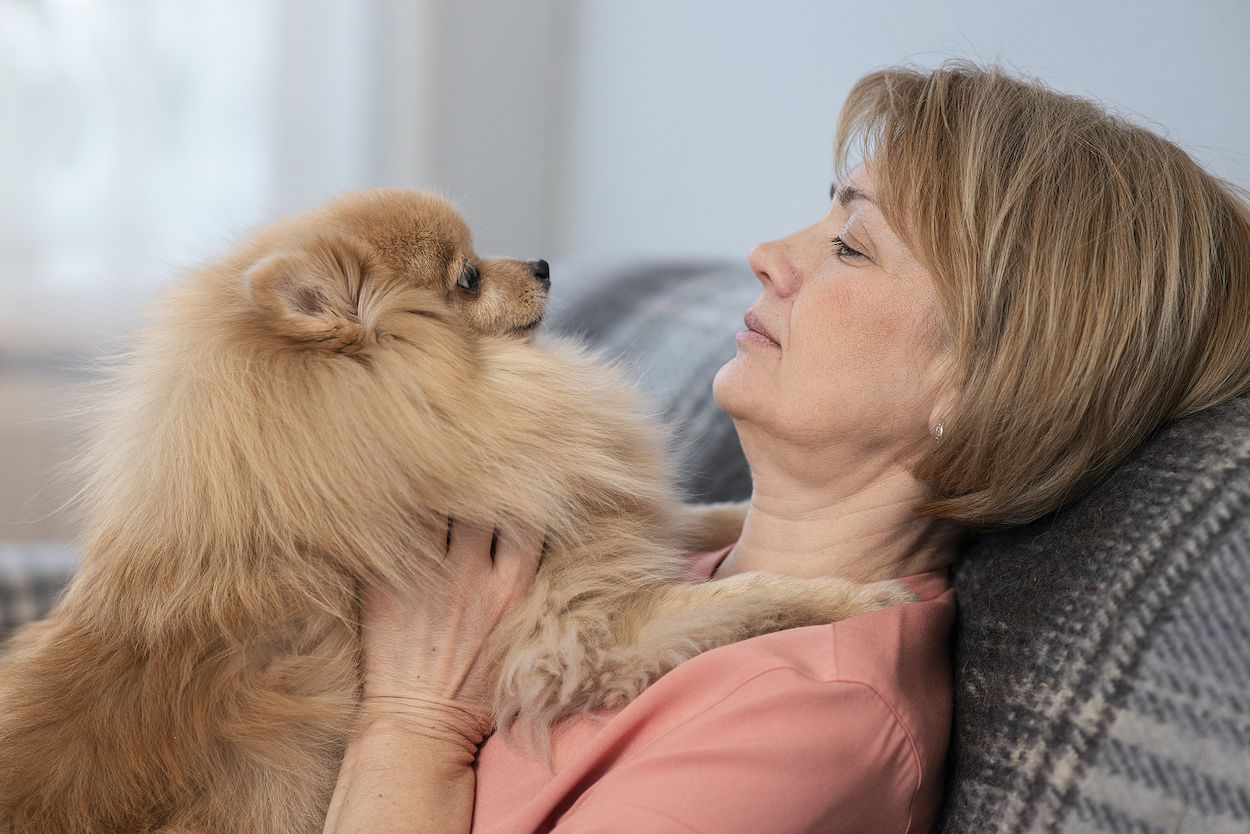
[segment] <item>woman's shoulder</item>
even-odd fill
[[[955,613],[954,593],[944,569],[908,576],[902,580],[918,596],[916,602],[875,611],[830,624],[789,629],[755,637],[710,650],[683,663],[655,684],[667,683],[668,696],[688,695],[696,708],[762,674],[779,683],[803,679],[832,686],[803,688],[809,697],[850,687],[863,688],[879,699],[913,739],[941,734],[940,745],[945,750],[945,730],[949,725],[952,683],[950,640]],[[692,556],[692,569],[706,579],[727,549]],[[770,676],[775,670],[790,673]]]
[[[948,747],[953,697],[951,637],[955,616],[955,596],[945,568],[901,578],[917,597],[917,602],[883,609],[830,624],[790,629],[755,637],[708,651],[682,664],[658,682],[672,689],[654,694],[671,698],[674,705],[689,697],[688,709],[706,708],[710,700],[732,692],[744,682],[762,675],[773,685],[788,689],[792,703],[821,701],[859,702],[863,719],[896,724],[925,771],[940,770]],[[691,556],[693,578],[708,578],[730,547]],[[855,688],[871,694],[871,698],[848,698]],[[869,700],[877,700],[884,710],[868,709]]]
[[[949,670],[949,642],[955,614],[954,592],[944,568],[901,578],[918,599],[913,603],[890,607],[829,624],[783,630],[723,646],[694,657],[673,671],[704,677],[714,677],[731,686],[734,680],[779,666],[819,680],[860,683],[884,692],[913,688],[935,674],[941,676]],[[691,575],[696,581],[706,580],[730,548],[691,555]]]
[[[937,816],[951,713],[951,675],[948,642],[954,602],[942,576],[918,576],[905,579],[921,600],[827,625],[788,629],[723,646],[694,657],[663,676],[619,715],[599,742],[614,750],[612,770],[568,814],[569,831],[587,830],[614,815],[660,814],[680,831],[926,831]],[[634,728],[624,739],[612,733],[629,724]]]

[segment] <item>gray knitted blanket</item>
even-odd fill
[[[1243,398],[1166,427],[1090,494],[1058,514],[1021,529],[983,539],[968,552],[955,575],[961,613],[957,649],[957,733],[946,816],[948,831],[994,830],[1016,832],[1250,832],[1250,399]]]

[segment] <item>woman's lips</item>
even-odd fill
[[[749,309],[744,316],[744,320],[747,330],[738,334],[737,341],[741,342],[758,344],[776,348],[780,347],[779,343],[766,328],[755,313],[753,309]]]
[[[739,332],[736,336],[737,343],[742,344],[758,346],[773,349],[779,349],[779,345],[768,337],[762,334],[752,330],[745,330]]]

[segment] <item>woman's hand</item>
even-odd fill
[[[326,832],[391,831],[468,832],[472,821],[475,781],[472,765],[478,745],[493,727],[490,698],[498,671],[487,649],[491,632],[509,610],[532,586],[543,547],[543,533],[530,529],[500,531],[493,559],[490,551],[493,529],[471,524],[442,524],[418,550],[433,563],[410,588],[365,588],[362,613],[365,723],[347,745],[324,828]]]
[[[500,530],[493,558],[490,551],[493,532],[491,527],[451,521],[449,528],[429,530],[430,541],[421,549],[437,562],[413,588],[366,588],[362,614],[365,668],[363,705],[370,719],[398,722],[406,730],[474,749],[493,728],[490,698],[498,672],[486,651],[490,634],[508,611],[532,586],[543,548],[543,533],[532,528]]]

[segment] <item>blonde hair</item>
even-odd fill
[[[884,216],[932,273],[952,350],[956,403],[944,422],[944,436],[918,459],[914,471],[933,491],[918,514],[953,519],[975,528],[1029,522],[1078,497],[1164,423],[1208,408],[1250,388],[1250,210],[1247,192],[1205,171],[1177,145],[1082,98],[1059,93],[998,68],[950,60],[937,69],[891,68],[865,75],[850,91],[837,127],[835,164],[842,178],[855,151],[868,163],[877,186],[876,200]]]

